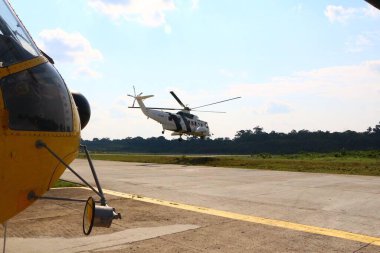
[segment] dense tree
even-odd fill
[[[225,138],[221,138],[201,140],[196,138],[190,138],[186,141],[180,142],[176,140],[168,140],[161,136],[148,138],[146,139],[139,137],[111,140],[108,138],[99,139],[95,137],[92,141],[86,140],[82,141],[91,151],[112,152],[153,153],[205,154],[254,154],[261,153],[284,154],[303,152],[330,152],[346,150],[380,150],[380,122],[374,127],[369,127],[366,131],[362,132],[349,131],[341,132],[318,131],[312,132],[304,129],[299,131],[293,130],[289,133],[281,133],[273,131],[266,133],[262,127],[257,126],[250,130],[240,130],[236,132],[234,139]]]

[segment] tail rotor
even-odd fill
[[[135,86],[133,86],[134,95],[127,94],[128,96],[134,98],[133,102],[132,107],[134,107],[136,100],[137,97],[142,95],[144,93],[142,92],[137,95],[136,94]]]

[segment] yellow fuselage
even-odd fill
[[[68,132],[28,131],[12,130],[9,126],[9,111],[7,110],[0,88],[0,224],[12,217],[33,203],[34,199],[27,197],[33,192],[37,197],[42,195],[57,181],[66,168],[56,160],[46,149],[42,148],[38,149],[35,144],[37,140],[42,140],[68,164],[77,157],[80,140],[80,122],[77,110],[72,97],[69,92],[73,122],[72,131]],[[41,64],[50,64],[48,61]]]
[[[66,168],[45,148],[37,148],[36,141],[42,141],[62,159],[68,164],[74,160],[78,153],[80,141],[80,120],[75,102],[64,81],[61,76],[52,64],[53,60],[41,51],[34,42],[7,0],[0,0],[0,225],[23,210],[34,202],[38,196],[42,196],[57,180]]]

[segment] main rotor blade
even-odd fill
[[[191,110],[194,111],[199,112],[214,113],[225,113],[227,112],[219,111],[210,111],[196,110]]]
[[[241,98],[242,97],[236,97],[234,98],[233,98],[221,101],[216,102],[209,104],[204,105],[192,108],[191,108],[192,110],[195,109],[204,107],[216,104],[225,102]]]
[[[170,91],[170,92],[175,99],[176,99],[179,104],[185,108],[187,107],[182,103],[182,102],[176,95],[173,91]]]
[[[146,107],[147,109],[151,109],[166,110],[174,110],[179,111],[184,109],[172,108],[166,108],[152,107]],[[142,107],[137,107],[131,106],[133,107],[127,107],[129,108],[138,109],[136,108],[140,108]]]

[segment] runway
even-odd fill
[[[229,212],[237,215],[261,218],[277,221],[288,222],[296,226],[311,226],[317,230],[338,231],[333,233],[333,237],[340,232],[366,238],[378,238],[380,234],[380,201],[379,197],[380,189],[380,178],[374,177],[282,172],[255,170],[204,167],[196,166],[168,165],[132,163],[98,161],[94,161],[103,188],[123,193],[141,195],[170,202],[176,202],[192,206],[204,207],[223,212]],[[92,177],[86,160],[77,160],[71,166],[87,179]],[[62,178],[75,181],[74,175],[67,171]]]

